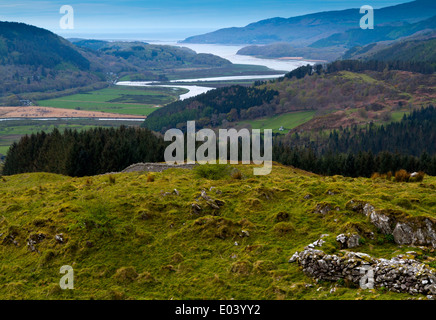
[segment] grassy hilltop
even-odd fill
[[[204,167],[193,169],[171,169],[162,173],[135,172],[79,178],[43,173],[24,174],[0,178],[0,299],[260,299],[416,299],[425,297],[380,290],[364,290],[339,282],[316,282],[302,272],[299,265],[287,262],[293,253],[318,239],[321,234],[329,234],[322,250],[339,255],[341,251],[335,239],[338,234],[357,230],[362,237],[355,251],[364,252],[378,258],[388,258],[413,250],[417,252],[419,260],[435,268],[435,250],[395,245],[390,236],[379,233],[365,215],[349,210],[349,200],[369,201],[375,208],[401,210],[405,215],[434,217],[436,177],[425,177],[423,182],[402,183],[381,179],[322,177],[296,169],[275,164],[271,176],[253,176],[253,166],[235,166],[226,170]],[[59,287],[61,265],[72,265],[75,273],[75,289],[62,291]],[[326,204],[333,210],[323,214],[316,209]]]

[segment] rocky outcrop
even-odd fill
[[[400,255],[389,260],[385,259],[377,259],[363,253],[353,252],[347,252],[343,256],[327,254],[321,250],[306,247],[304,251],[295,253],[289,261],[298,263],[306,274],[319,280],[337,281],[343,279],[361,287],[362,289],[383,288],[393,291],[414,294],[436,295],[436,274],[435,270],[426,265],[407,256]]]
[[[436,249],[436,220],[428,217],[411,216],[397,210],[376,210],[371,204],[364,202],[351,200],[347,205],[347,209],[362,213],[368,217],[370,222],[380,230],[384,234],[392,234],[396,244],[402,245],[425,246],[431,246]]]
[[[345,234],[341,234],[336,237],[336,241],[338,241],[341,245],[341,249],[354,248],[359,246],[360,237],[358,234],[354,234],[349,233]]]

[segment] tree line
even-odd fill
[[[350,153],[340,153],[328,152],[320,156],[313,148],[296,147],[292,148],[288,146],[279,144],[274,144],[273,149],[273,160],[285,165],[289,165],[318,174],[327,175],[340,175],[350,177],[370,177],[375,173],[385,174],[390,172],[393,174],[402,169],[411,172],[415,172],[422,171],[429,175],[436,176],[436,155],[431,157],[428,153],[424,152],[420,157],[389,152],[385,151],[378,154],[374,154],[370,151],[361,151],[356,154]]]
[[[357,60],[337,60],[327,64],[308,65],[302,66],[289,72],[283,77],[275,80],[271,80],[271,82],[279,81],[279,82],[286,78],[295,78],[299,79],[303,78],[307,75],[319,74],[329,74],[341,71],[359,72],[368,71],[374,71],[379,72],[395,70],[406,71],[427,74],[433,74],[436,70],[436,65],[430,61],[411,61],[409,60],[405,61],[401,60],[391,61],[371,60],[367,61]],[[262,84],[262,82],[257,82],[256,84]]]
[[[432,106],[413,111],[399,122],[377,127],[373,124],[363,128],[356,127],[333,131],[327,138],[311,141],[296,134],[291,137],[275,136],[273,146],[273,160],[286,165],[290,165],[312,172],[325,175],[340,175],[354,177],[369,177],[376,172],[382,174],[390,172],[394,173],[402,168],[410,172],[422,171],[430,175],[436,175],[436,108]],[[40,171],[56,173],[72,176],[85,176],[120,171],[133,163],[142,162],[163,162],[165,147],[170,144],[147,129],[121,127],[107,129],[99,128],[82,131],[66,130],[62,133],[56,129],[50,133],[41,132],[23,137],[19,142],[12,145],[7,155],[3,171],[6,175]]]
[[[147,129],[126,127],[122,126],[118,128],[98,128],[81,131],[67,129],[62,133],[56,128],[51,133],[40,132],[22,137],[18,143],[14,143],[8,151],[2,174],[9,175],[30,172],[48,172],[74,176],[88,176],[110,172],[117,172],[122,170],[134,163],[143,162],[164,162],[165,141]]]
[[[209,91],[195,97],[180,101],[177,101],[155,111],[147,117],[143,125],[145,127],[155,131],[164,132],[171,128],[176,128],[185,129],[186,122],[190,120],[197,120],[196,125],[199,129],[209,125],[214,126],[222,124],[223,120],[231,122],[240,117],[243,112],[248,109],[256,106],[260,106],[271,101],[279,94],[277,90],[262,89],[251,87],[246,87],[238,85],[234,85]]]
[[[436,175],[436,107],[431,106],[415,110],[411,114],[405,115],[400,122],[394,122],[387,125],[378,126],[370,124],[362,128],[354,127],[341,130],[333,130],[325,140],[321,138],[314,141],[309,137],[302,138],[298,133],[286,138],[276,137],[274,143],[273,156],[274,160],[286,165],[290,165],[319,174],[332,175],[341,175],[355,177],[359,176],[368,177],[375,173],[393,173],[401,169],[412,171],[423,171],[430,175]]]

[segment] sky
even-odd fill
[[[78,0],[56,0],[52,1],[34,0],[0,0],[0,21],[13,21],[22,22],[44,28],[66,37],[78,36],[82,37],[99,35],[101,39],[108,35],[117,35],[121,38],[129,35],[133,37],[141,35],[144,39],[182,39],[189,36],[203,33],[226,27],[241,27],[260,20],[275,17],[282,17],[286,18],[314,12],[355,8],[359,8],[364,5],[372,5],[375,9],[411,1],[411,0],[338,0],[334,1],[322,0],[140,0],[112,1],[92,0],[88,1]],[[65,14],[60,14],[60,8],[64,5],[70,5],[74,11],[74,29],[61,29],[59,22]]]

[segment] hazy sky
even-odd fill
[[[99,0],[84,1],[80,0],[45,1],[39,0],[13,0],[0,0],[0,20],[23,22],[45,28],[64,36],[104,34],[142,33],[150,38],[153,34],[159,35],[173,30],[176,39],[225,27],[244,26],[252,22],[273,17],[290,17],[314,12],[352,8],[358,8],[364,5],[370,5],[377,8],[408,2],[410,0],[338,0],[334,1],[318,0],[154,0],[103,1]],[[74,30],[62,30],[59,26],[59,21],[62,16],[59,12],[62,5],[71,5],[74,10]]]

